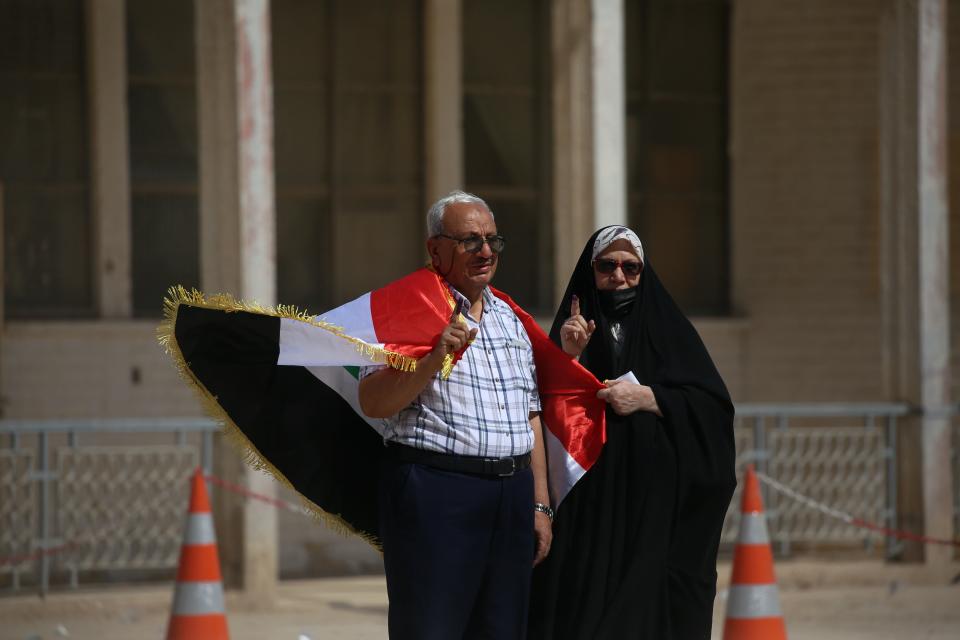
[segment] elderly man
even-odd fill
[[[479,197],[455,191],[434,204],[429,210],[427,248],[433,269],[444,278],[456,307],[450,323],[444,328],[431,352],[419,360],[412,374],[377,366],[362,369],[359,396],[361,408],[370,417],[383,419],[387,449],[380,490],[380,526],[389,599],[389,629],[391,638],[450,640],[460,638],[525,638],[531,566],[546,557],[552,536],[540,407],[531,343],[514,311],[488,290],[504,245],[489,207]],[[471,344],[446,380],[440,374],[445,356]]]

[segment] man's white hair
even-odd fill
[[[438,200],[429,208],[426,219],[427,225],[427,234],[428,238],[436,236],[444,233],[443,223],[442,221],[445,210],[449,205],[457,203],[472,204],[480,206],[490,213],[493,219],[493,214],[489,207],[484,200],[472,194],[459,190],[455,190]]]

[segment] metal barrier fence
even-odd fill
[[[735,431],[738,474],[749,463],[795,492],[821,504],[892,530],[898,529],[897,498],[897,435],[899,421],[915,412],[908,404],[751,404],[738,406]],[[885,537],[878,532],[852,526],[761,485],[772,542],[780,555],[788,555],[793,545],[801,544],[808,548],[861,548],[872,551]],[[954,492],[954,537],[960,536],[960,406],[953,406],[951,461]],[[726,547],[735,542],[738,521],[739,487],[726,516],[721,541]],[[886,536],[884,550],[887,559],[897,557],[904,545],[899,539]]]
[[[54,579],[77,587],[81,572],[96,579],[106,573],[112,579],[136,579],[138,571],[176,568],[190,471],[198,465],[210,472],[215,423],[205,419],[156,419],[150,420],[48,421],[0,421],[0,472],[0,589],[20,589],[25,580],[36,584],[43,595]],[[760,471],[810,498],[892,529],[897,529],[897,421],[911,412],[906,404],[751,405],[738,405],[735,431],[738,470],[753,462]],[[842,547],[871,551],[884,540],[879,533],[854,528],[762,487],[770,532],[776,551],[788,555],[794,545]],[[726,547],[735,543],[740,493],[738,489],[725,520],[721,541]],[[957,459],[960,420],[955,419],[954,472],[957,528],[960,532],[960,463]],[[886,540],[886,556],[894,556],[899,548],[895,539]]]
[[[212,437],[217,425],[206,419],[128,419],[76,421],[0,421],[0,438],[7,440],[7,446],[0,449],[0,561],[0,588],[19,589],[25,578],[36,583],[41,594],[48,592],[52,577],[66,579],[76,588],[80,572],[132,572],[174,568],[178,559],[187,494],[186,478],[198,464],[209,470],[212,458]]]
[[[738,473],[748,463],[798,492],[831,506],[893,529],[897,528],[897,421],[911,412],[906,404],[806,404],[802,405],[752,404],[738,406],[735,431]],[[788,555],[793,544],[823,545],[870,549],[883,540],[875,533],[854,528],[761,487],[771,538],[779,554]],[[721,542],[732,544],[736,540],[740,491],[738,487],[725,521]],[[886,546],[887,557],[895,555],[899,547],[895,540],[889,539]]]

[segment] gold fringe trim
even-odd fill
[[[441,379],[447,380],[451,374],[454,364],[454,354],[446,354],[440,371]],[[456,301],[447,286],[441,283],[441,288],[452,312],[457,306]],[[439,274],[434,267],[431,260],[428,259],[425,268],[435,274],[440,278]],[[467,324],[466,319],[462,313],[458,313],[457,321]],[[472,345],[475,340],[469,340],[468,346]]]
[[[286,305],[266,307],[257,303],[238,301],[228,294],[218,294],[208,298],[195,289],[187,290],[180,285],[170,288],[164,302],[164,317],[157,329],[157,336],[160,344],[171,357],[179,374],[196,392],[206,413],[216,421],[227,439],[236,449],[246,464],[270,475],[281,484],[295,492],[301,500],[307,512],[316,520],[339,534],[357,536],[381,552],[381,543],[376,537],[357,530],[337,514],[325,511],[296,490],[284,474],[265,458],[219,404],[216,397],[193,374],[183,356],[174,333],[178,309],[181,304],[231,312],[244,311],[278,317],[296,319],[330,331],[353,342],[364,344],[374,352],[378,349],[343,334],[342,328],[316,320],[305,311]],[[380,349],[387,359],[383,361],[395,368],[407,371],[415,370],[415,359]],[[414,362],[411,368],[408,360]]]
[[[342,327],[318,319],[306,311],[292,305],[265,306],[259,303],[240,300],[229,294],[215,294],[208,297],[196,289],[186,290],[181,284],[169,288],[164,301],[164,319],[176,314],[176,307],[181,304],[230,312],[247,312],[299,321],[325,330],[340,338],[353,344],[358,351],[373,363],[381,363],[405,372],[415,372],[417,363],[416,358],[375,346],[347,334]],[[158,339],[164,347],[173,334],[163,330],[166,319],[158,330]]]
[[[449,353],[444,356],[443,364],[440,371],[442,380],[447,380],[451,374],[454,364],[454,358],[453,354]]]

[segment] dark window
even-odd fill
[[[195,76],[194,9],[192,0],[127,0],[127,48],[131,191],[133,299],[134,315],[138,317],[158,316],[161,312],[163,296],[169,286],[177,284],[199,288],[198,138]]]
[[[728,2],[724,0],[626,0],[626,14],[627,136],[629,221],[649,250],[651,261],[673,296],[688,314],[722,315],[729,312],[728,171]]]
[[[424,255],[422,185],[421,4],[414,0],[274,0],[271,4],[278,243],[278,301],[318,312],[399,277],[423,263]]]
[[[531,311],[551,312],[553,286],[552,231],[550,206],[551,182],[550,20],[548,3],[541,0],[465,0],[463,7],[463,112],[465,179],[466,189],[485,199],[495,214],[498,230],[508,241],[495,283]]]
[[[96,314],[92,282],[92,230],[89,200],[89,172],[83,8],[82,0],[0,0],[0,183],[2,190],[5,316],[12,318],[88,317]]]

